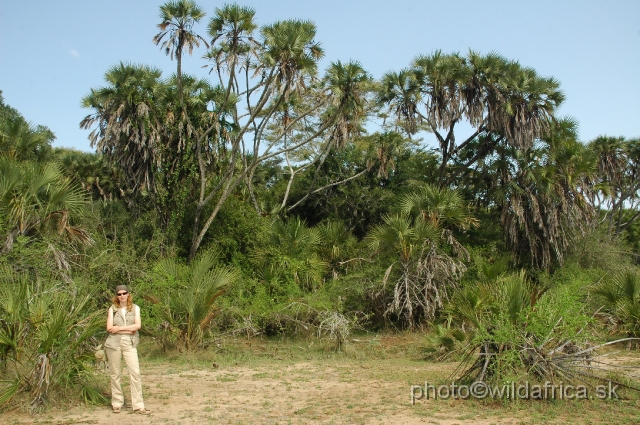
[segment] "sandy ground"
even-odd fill
[[[127,407],[119,414],[113,414],[108,407],[69,406],[63,409],[53,408],[44,413],[32,416],[15,412],[4,413],[0,419],[3,424],[41,423],[46,424],[209,424],[359,424],[460,424],[521,423],[509,418],[484,418],[468,412],[457,414],[451,403],[428,401],[411,404],[409,382],[401,378],[381,360],[358,365],[354,362],[343,363],[305,362],[286,365],[214,367],[209,370],[173,370],[160,365],[143,366],[143,387],[146,405],[153,413],[147,417],[134,414]],[[410,364],[402,373],[415,375],[417,380],[434,374],[434,370],[443,366],[430,364],[419,367]]]
[[[438,363],[421,361],[403,351],[402,344],[416,343],[383,337],[380,345],[358,357],[344,357],[328,355],[324,358],[312,357],[305,360],[290,358],[266,346],[258,349],[251,347],[256,358],[261,350],[270,350],[261,361],[221,364],[183,361],[141,361],[145,404],[152,412],[150,416],[135,415],[128,406],[119,414],[112,413],[109,406],[54,406],[43,413],[34,415],[15,411],[0,413],[0,424],[196,424],[412,424],[461,425],[474,424],[615,423],[640,424],[640,401],[628,401],[623,404],[583,401],[556,403],[535,402],[513,403],[488,403],[466,400],[421,400],[411,403],[411,385],[443,381],[455,370],[457,363]],[[622,358],[620,363],[638,365],[639,357]],[[126,403],[130,403],[128,383],[124,378]],[[104,371],[105,387],[109,371]],[[384,352],[376,360],[377,351]]]

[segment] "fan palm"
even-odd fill
[[[193,26],[201,20],[205,15],[202,9],[192,0],[177,0],[170,1],[160,6],[160,17],[162,21],[158,26],[161,31],[153,38],[153,42],[157,45],[161,43],[161,47],[171,59],[176,58],[177,66],[177,84],[181,105],[183,105],[182,90],[182,56],[185,48],[190,56],[193,51],[194,47],[199,47],[201,41],[208,47],[206,40],[193,31]]]
[[[321,224],[317,226],[320,238],[320,243],[319,252],[322,258],[326,260],[331,266],[333,278],[337,278],[338,274],[338,268],[341,264],[341,261],[346,261],[356,242],[356,238],[352,234],[342,222],[330,221]]]
[[[422,118],[418,110],[419,105],[422,100],[422,95],[420,89],[420,83],[414,71],[406,69],[399,72],[389,72],[383,75],[381,82],[381,88],[377,96],[377,102],[381,105],[388,105],[396,120],[405,131],[410,135],[415,134],[418,130]]]
[[[286,221],[274,221],[268,234],[269,246],[265,249],[254,253],[254,260],[259,268],[267,271],[262,273],[263,277],[271,276],[271,282],[283,283],[283,281],[293,282],[303,290],[313,290],[320,286],[328,264],[320,258],[317,253],[322,242],[318,230],[314,228],[309,228],[305,222],[297,218]]]
[[[628,336],[636,337],[640,335],[640,276],[636,273],[630,271],[626,271],[611,278],[594,287],[592,292],[597,298],[606,313],[611,315],[619,329],[624,330]]]
[[[12,247],[14,237],[18,235],[29,235],[34,232],[43,230],[48,224],[53,224],[59,234],[67,234],[71,239],[90,244],[92,240],[88,232],[70,224],[70,216],[79,215],[85,205],[87,200],[82,190],[62,175],[60,168],[54,163],[35,164],[30,162],[18,164],[5,158],[0,157],[0,214],[6,220],[6,224],[10,231],[4,244],[3,251],[8,252]]]
[[[88,339],[95,334],[104,323],[102,313],[91,304],[92,296],[86,293],[70,296],[71,287],[61,291],[58,282],[47,280],[33,282],[25,274],[18,274],[9,269],[0,269],[0,359],[4,377],[13,378],[9,387],[0,388],[0,404],[5,403],[21,389],[30,390],[33,398],[31,404],[34,409],[40,408],[47,399],[50,389],[81,384],[81,391],[89,395],[99,394],[89,381],[80,376],[84,368],[80,358]],[[104,398],[98,395],[92,400],[104,402]]]
[[[0,121],[0,155],[4,156],[13,160],[18,161],[36,160],[40,161],[45,160],[52,150],[50,144],[50,132],[46,131],[34,126],[20,118],[18,119]]]
[[[212,39],[211,44],[212,48],[206,53],[205,58],[214,61],[217,70],[221,73],[222,67],[231,74],[237,65],[248,61],[257,46],[257,42],[253,38],[253,33],[257,26],[254,20],[255,10],[248,7],[242,7],[235,4],[227,4],[220,8],[216,8],[215,15],[211,19],[208,26],[208,34]]]
[[[494,199],[501,209],[501,221],[506,237],[507,243],[521,260],[528,259],[532,267],[548,270],[563,262],[564,254],[571,245],[572,238],[584,232],[594,218],[594,211],[587,201],[590,191],[590,183],[593,176],[592,158],[575,139],[575,133],[558,127],[560,123],[552,129],[552,135],[532,149],[521,151],[513,149],[505,152],[514,170],[504,170],[500,178],[502,187],[494,193]]]
[[[328,112],[328,118],[334,120],[332,131],[330,136],[338,148],[344,147],[347,141],[351,140],[361,132],[361,125],[366,116],[367,95],[372,83],[372,78],[362,67],[360,63],[354,62],[343,63],[338,61],[331,64],[324,78],[327,87],[331,92],[331,105]]]
[[[316,32],[316,26],[310,21],[296,20],[278,21],[277,23],[261,28],[261,32],[264,39],[264,49],[261,55],[261,60],[264,66],[275,70],[275,83],[279,93],[287,97],[290,91],[300,91],[306,88],[305,81],[316,76],[318,62],[324,55],[324,51],[314,39]]]
[[[640,216],[637,206],[640,199],[638,188],[640,187],[640,158],[639,153],[640,139],[627,140],[621,137],[612,137],[600,136],[588,144],[590,150],[597,159],[597,184],[592,201],[594,205],[603,210],[604,214],[603,221],[607,219],[610,235],[618,235]]]
[[[401,197],[399,201],[400,208],[403,213],[416,217],[428,222],[435,226],[451,226],[455,228],[467,229],[478,222],[470,215],[465,202],[457,191],[446,188],[441,189],[431,185],[427,185],[418,191],[407,194]]]
[[[367,237],[369,246],[372,250],[387,254],[392,259],[397,257],[400,267],[394,286],[392,301],[388,305],[385,314],[395,314],[406,322],[410,328],[414,328],[420,318],[432,319],[437,309],[442,307],[447,295],[448,287],[455,285],[455,281],[466,268],[462,262],[444,253],[441,248],[443,230],[427,221],[413,220],[406,214],[384,216],[384,224],[375,226]],[[384,287],[392,273],[396,261],[388,267],[383,280]]]
[[[231,268],[218,265],[218,253],[214,250],[209,250],[201,253],[187,266],[175,258],[167,258],[160,261],[154,266],[154,274],[160,286],[164,287],[166,291],[163,298],[164,315],[169,324],[180,331],[180,341],[186,349],[193,349],[202,345],[204,333],[208,328],[217,311],[215,304],[216,299],[224,293],[225,289],[239,278],[238,272]]]
[[[121,63],[109,69],[105,76],[108,86],[92,90],[82,101],[82,106],[93,110],[92,114],[86,116],[80,123],[81,128],[90,129],[95,126],[89,136],[92,145],[112,163],[117,164],[123,172],[134,197],[143,192],[155,192],[156,171],[162,164],[163,113],[160,101],[164,95],[164,87],[160,83],[161,72],[157,69],[146,66]]]
[[[564,98],[556,79],[539,77],[534,70],[520,66],[517,62],[509,61],[494,53],[483,56],[471,51],[465,58],[457,53],[447,55],[437,51],[430,55],[419,56],[414,60],[411,68],[397,73],[388,73],[383,77],[378,99],[379,105],[392,111],[402,122],[409,135],[418,131],[418,124],[424,120],[437,138],[442,158],[440,173],[440,185],[443,186],[493,152],[498,144],[507,143],[519,149],[531,147],[535,140],[548,134],[555,109],[563,102]],[[464,161],[464,166],[446,171],[452,162],[460,161],[459,153],[473,145],[473,140],[480,134],[497,136],[486,139],[491,143],[484,144]],[[456,141],[455,127],[464,119],[476,130],[460,143]]]

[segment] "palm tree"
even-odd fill
[[[631,271],[625,271],[614,276],[595,286],[592,292],[596,297],[597,302],[601,304],[598,308],[603,308],[605,314],[611,315],[613,322],[619,330],[626,332],[627,336],[632,337],[637,337],[640,333],[640,275]]]
[[[0,154],[11,159],[18,161],[22,161],[33,160],[42,161],[46,160],[52,151],[50,144],[51,143],[52,133],[47,129],[34,126],[20,118],[0,120]]]
[[[89,136],[91,143],[110,163],[117,164],[124,173],[126,184],[131,191],[133,200],[142,192],[155,192],[156,184],[156,172],[162,165],[162,140],[164,136],[164,112],[161,107],[161,100],[164,96],[165,87],[160,83],[161,72],[157,69],[146,66],[121,63],[109,69],[105,76],[108,86],[91,90],[90,94],[81,99],[83,107],[92,109],[93,113],[85,117],[79,125],[84,129],[90,129],[95,126]]]
[[[445,186],[478,162],[492,153],[498,144],[505,143],[520,149],[531,147],[535,140],[548,134],[555,109],[561,104],[564,98],[557,81],[552,78],[539,77],[533,69],[520,66],[517,62],[509,61],[494,53],[483,56],[471,51],[466,58],[456,53],[447,55],[437,51],[430,55],[419,56],[414,60],[411,68],[397,73],[388,73],[383,79],[378,100],[379,106],[387,108],[400,118],[408,133],[413,135],[418,129],[418,124],[423,121],[437,138],[442,158],[440,173],[440,185]],[[459,168],[448,170],[452,162],[458,160],[461,150],[470,147],[478,135],[493,135],[472,155],[467,157]],[[456,141],[455,127],[464,119],[475,128],[472,134],[460,143]]]
[[[71,217],[81,214],[82,209],[86,203],[86,198],[82,190],[62,175],[60,168],[54,163],[47,163],[41,164],[26,162],[18,164],[6,158],[0,157],[0,215],[5,220],[5,224],[10,230],[6,238],[1,252],[6,253],[12,249],[14,238],[19,235],[30,235],[43,230],[50,224],[59,234],[65,234],[72,240],[77,240],[88,245],[93,242],[90,234],[83,229],[71,224]]]
[[[426,185],[418,191],[409,193],[400,197],[398,202],[402,213],[418,218],[437,227],[443,226],[463,229],[465,230],[478,224],[477,222],[470,214],[463,199],[457,191],[446,188],[440,188],[430,185]]]
[[[303,290],[314,290],[320,286],[328,264],[317,255],[321,243],[320,234],[317,229],[308,227],[306,223],[299,219],[291,219],[287,221],[274,221],[268,234],[268,247],[254,254],[254,260],[260,269],[262,276],[267,284],[280,283],[290,281]]]
[[[199,254],[197,258],[188,265],[183,264],[177,259],[172,257],[161,260],[154,266],[153,273],[159,287],[164,288],[165,292],[162,296],[162,306],[164,310],[164,316],[170,326],[178,331],[179,342],[188,350],[196,348],[202,344],[204,335],[217,312],[215,301],[231,285],[240,277],[235,269],[219,265],[219,254],[214,250],[208,250]]]
[[[381,87],[377,95],[377,102],[382,105],[387,105],[395,118],[396,127],[400,126],[406,133],[410,136],[418,132],[420,124],[422,120],[418,111],[418,107],[422,99],[420,84],[415,73],[409,69],[405,69],[398,72],[389,72],[383,75],[381,82]]]
[[[395,314],[413,330],[420,319],[431,320],[446,298],[448,290],[465,269],[464,264],[443,252],[441,248],[441,239],[442,229],[422,220],[414,220],[406,214],[396,214],[383,217],[384,223],[374,227],[367,237],[370,249],[393,261],[387,268],[382,283],[384,288],[389,280],[395,278],[393,293],[385,314]],[[394,273],[394,267],[399,262],[399,270]]]
[[[340,267],[352,260],[347,260],[352,252],[356,243],[356,239],[343,223],[338,221],[328,221],[317,226],[320,239],[319,250],[320,255],[328,264],[331,268],[332,278],[336,280]]]
[[[177,82],[180,104],[184,108],[182,93],[182,57],[185,47],[190,56],[192,54],[194,47],[199,47],[201,41],[208,47],[207,41],[193,31],[193,26],[201,20],[205,15],[202,9],[192,0],[178,0],[174,1],[170,1],[160,6],[160,17],[162,21],[158,26],[161,31],[153,38],[153,42],[157,45],[161,43],[161,47],[172,60],[175,56],[177,63]]]
[[[264,50],[261,55],[261,60],[264,66],[275,70],[274,78],[277,90],[286,99],[291,91],[300,91],[306,89],[305,80],[315,77],[317,70],[317,63],[324,55],[324,51],[314,39],[316,32],[316,26],[310,21],[296,20],[278,21],[262,28],[261,32],[264,39]]]
[[[75,387],[82,392],[86,400],[103,404],[105,400],[91,379],[81,359],[89,338],[96,334],[104,325],[103,314],[92,304],[93,296],[85,293],[74,296],[66,286],[63,291],[59,282],[47,279],[33,281],[25,274],[16,273],[9,268],[1,268],[0,273],[0,355],[0,364],[4,381],[0,389],[0,407],[20,391],[30,391],[33,398],[31,404],[34,409],[42,408],[53,389]]]
[[[574,237],[585,232],[593,221],[594,211],[589,202],[595,167],[593,157],[576,139],[576,124],[570,120],[562,120],[553,125],[549,135],[530,149],[519,150],[514,147],[502,147],[497,150],[499,158],[495,162],[487,164],[494,176],[489,185],[489,199],[497,205],[501,212],[500,220],[507,245],[521,262],[528,262],[530,267],[548,270],[562,263]]]
[[[588,147],[597,159],[597,183],[592,202],[600,210],[604,209],[604,219],[608,222],[609,233],[613,236],[618,235],[640,216],[637,209],[640,187],[640,139],[626,139],[622,137],[614,137],[600,136],[589,143]]]
[[[255,171],[264,162],[279,158],[301,158],[304,162],[290,172],[291,176],[299,175],[296,168],[308,168],[323,161],[336,143],[344,144],[338,139],[354,134],[357,128],[346,124],[345,119],[358,117],[364,113],[358,110],[366,79],[362,70],[355,66],[335,66],[344,70],[334,73],[340,80],[331,77],[323,81],[316,78],[318,62],[324,53],[315,39],[316,29],[314,23],[298,20],[280,21],[261,29],[262,41],[257,43],[252,37],[253,25],[253,11],[230,6],[219,10],[210,25],[214,46],[207,56],[215,65],[229,98],[228,102],[223,102],[223,107],[242,98],[243,102],[234,111],[234,122],[238,129],[227,137],[228,161],[213,185],[208,178],[204,158],[198,158],[200,178],[200,194],[195,213],[190,258],[194,257],[205,235],[223,204],[237,187],[243,183],[247,186],[257,211],[262,212],[252,187]],[[341,131],[337,131],[329,143],[320,137],[332,129],[342,119]],[[205,136],[216,132],[216,125],[211,125],[199,137],[197,143],[202,143]],[[349,87],[331,87],[333,81],[349,82]],[[209,203],[214,204],[208,217],[201,216]],[[340,183],[335,181],[328,186],[312,189],[316,192]],[[221,76],[226,73],[228,79],[225,83]],[[286,206],[286,196],[280,207]],[[250,76],[249,68],[256,72]],[[255,56],[255,63],[249,60]]]
[[[208,33],[212,39],[211,44],[212,48],[206,53],[205,58],[214,62],[220,77],[222,67],[229,73],[233,73],[237,65],[241,64],[247,68],[251,55],[255,53],[257,43],[253,37],[253,33],[257,26],[254,20],[255,10],[248,7],[242,7],[235,4],[227,4],[220,8],[216,8],[215,15],[210,21],[208,27]]]
[[[325,75],[324,80],[327,87],[331,92],[331,104],[327,112],[327,118],[335,120],[333,126],[330,137],[337,148],[342,148],[348,141],[361,134],[362,130],[362,124],[367,115],[367,95],[371,89],[372,79],[368,72],[364,70],[359,62],[350,61],[344,64],[338,61],[331,64]]]
[[[456,280],[466,268],[460,258],[468,260],[469,256],[466,250],[454,237],[452,230],[459,229],[466,229],[476,224],[476,220],[470,216],[466,205],[456,191],[427,186],[421,190],[408,194],[401,198],[399,203],[401,214],[384,216],[384,224],[375,226],[367,237],[371,249],[398,258],[400,269],[394,288],[393,299],[386,312],[396,314],[405,320],[411,329],[415,327],[418,319],[423,318],[429,320],[433,318],[437,309],[442,307],[450,289],[455,286]],[[385,285],[393,270],[395,262],[388,267],[383,281]],[[443,246],[448,246],[455,257],[445,252]]]

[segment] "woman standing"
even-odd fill
[[[141,327],[140,309],[137,305],[133,304],[132,297],[126,285],[117,285],[113,305],[109,308],[106,327],[109,335],[105,343],[107,358],[111,374],[111,391],[112,397],[111,401],[113,413],[120,413],[124,402],[120,381],[122,370],[121,359],[124,358],[130,377],[132,407],[135,413],[147,415],[151,412],[145,408],[142,393],[142,388],[137,350],[139,338],[138,331]]]

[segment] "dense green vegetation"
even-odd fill
[[[434,330],[425,347],[430,353],[481,352],[464,379],[512,379],[523,373],[540,377],[573,375],[570,369],[545,367],[534,356],[583,351],[584,347],[615,338],[640,336],[640,286],[637,269],[640,186],[640,140],[604,136],[585,144],[576,139],[577,122],[554,114],[564,99],[559,82],[496,54],[435,52],[417,57],[409,66],[375,80],[356,61],[331,63],[323,73],[318,69],[323,53],[311,21],[287,20],[259,27],[252,9],[230,4],[215,10],[204,34],[195,34],[193,25],[205,19],[204,10],[189,0],[163,4],[155,43],[176,62],[176,73],[167,77],[151,65],[120,63],[106,71],[104,87],[90,88],[82,101],[89,113],[79,124],[88,131],[95,154],[51,147],[55,137],[48,128],[31,125],[19,112],[0,101],[0,406],[19,394],[28,394],[34,410],[71,389],[93,403],[102,400],[87,363],[104,333],[103,315],[116,284],[128,284],[143,310],[144,332],[166,350],[205,350],[217,333],[277,335],[303,332],[330,335],[339,349],[351,332],[389,329]],[[211,71],[201,76],[182,74],[182,57],[204,48],[203,63]],[[481,356],[494,350],[506,354],[490,362]],[[465,123],[474,130],[466,136],[457,129]],[[436,138],[436,146],[427,146],[420,137]]]

